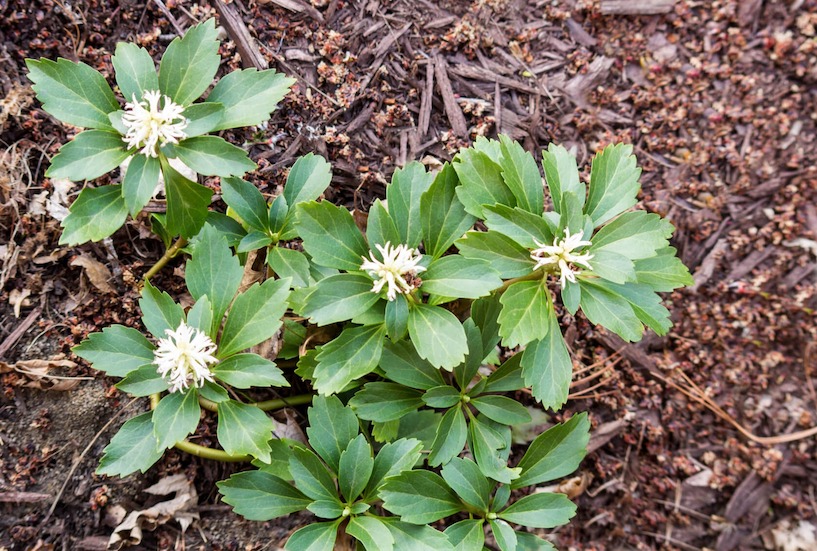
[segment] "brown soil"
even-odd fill
[[[0,461],[0,549],[103,549],[112,529],[111,506],[135,511],[157,501],[142,490],[168,474],[185,473],[198,489],[200,520],[183,534],[174,520],[144,534],[142,549],[273,549],[307,517],[264,523],[244,522],[219,502],[213,483],[240,467],[216,465],[172,451],[147,474],[112,480],[93,475],[103,447],[127,415],[147,407],[139,400],[94,441],[95,436],[129,401],[107,380],[70,355],[70,347],[111,322],[138,326],[137,281],[162,252],[140,217],[107,242],[70,249],[58,247],[59,224],[35,208],[38,195],[54,186],[42,176],[49,159],[74,132],[44,114],[26,86],[25,57],[79,59],[110,75],[110,55],[119,40],[135,40],[158,56],[181,28],[227,9],[238,15],[258,42],[245,52],[229,39],[221,49],[225,71],[251,63],[252,53],[299,80],[265,130],[226,133],[234,144],[248,143],[260,169],[252,178],[264,193],[276,193],[293,158],[313,150],[329,158],[335,171],[329,198],[366,210],[396,168],[413,160],[444,161],[476,135],[510,134],[536,153],[551,140],[575,148],[581,167],[596,150],[613,141],[632,142],[643,170],[643,200],[647,208],[669,217],[678,229],[673,242],[697,279],[694,287],[666,297],[676,325],[668,336],[628,346],[579,319],[565,331],[577,362],[606,372],[575,387],[571,402],[555,419],[589,410],[594,428],[593,448],[575,481],[579,515],[551,537],[560,549],[761,549],[817,516],[815,437],[783,442],[774,439],[817,425],[814,340],[817,161],[817,1],[677,1],[668,15],[604,15],[598,0],[361,1],[289,0],[290,12],[273,0],[234,0],[226,9],[221,2],[2,0],[0,4],[0,81],[5,99],[0,104],[0,311]],[[79,256],[98,261],[112,273],[107,292],[92,284],[93,274],[72,262]],[[24,374],[4,366],[25,360],[45,360],[59,379]],[[168,266],[156,283],[179,295],[183,279]],[[745,432],[694,399],[694,384]],[[57,494],[61,497],[52,515],[47,514]],[[629,5],[668,4],[633,0]]]

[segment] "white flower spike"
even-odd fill
[[[165,331],[168,337],[158,341],[154,354],[154,362],[160,375],[167,380],[170,386],[170,392],[184,391],[192,385],[202,387],[205,381],[214,381],[209,365],[218,361],[213,355],[216,350],[216,346],[206,334],[198,329],[189,326],[182,321],[178,328],[174,331],[169,329]]]
[[[158,157],[158,147],[167,143],[175,144],[187,137],[184,131],[188,124],[188,120],[182,116],[184,108],[173,102],[168,96],[164,96],[158,91],[144,91],[142,102],[137,100],[136,95],[132,96],[133,101],[125,104],[125,112],[122,116],[122,122],[127,127],[127,131],[123,139],[130,149],[141,147],[140,153],[147,156]],[[159,109],[159,103],[163,98],[163,107]]]
[[[589,262],[594,256],[588,253],[574,253],[574,249],[592,245],[590,241],[582,240],[583,230],[574,235],[570,235],[570,231],[566,227],[564,238],[554,238],[553,245],[546,245],[534,240],[538,248],[533,250],[530,256],[536,263],[534,271],[544,266],[555,264],[558,266],[560,274],[560,284],[563,289],[568,281],[576,283],[576,275],[581,273],[574,265],[580,266],[588,270],[592,270]]]
[[[362,257],[364,261],[360,269],[367,272],[375,280],[372,292],[379,293],[386,284],[388,284],[387,297],[389,301],[394,301],[398,293],[405,294],[411,292],[416,286],[414,279],[417,273],[427,269],[417,264],[423,258],[416,250],[401,244],[392,248],[389,241],[384,246],[376,245],[383,258],[382,262],[376,259],[374,255],[370,250],[370,259]],[[409,276],[408,282],[404,276]]]

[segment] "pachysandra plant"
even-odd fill
[[[45,110],[67,123],[85,128],[54,157],[49,176],[93,180],[130,159],[122,183],[83,190],[71,209],[61,241],[70,244],[105,238],[146,205],[162,175],[167,195],[167,215],[154,218],[153,228],[166,245],[179,235],[178,248],[190,255],[183,272],[193,305],[187,310],[146,280],[140,304],[145,332],[116,324],[92,335],[73,350],[105,374],[123,378],[116,387],[134,396],[150,396],[151,410],[127,421],[105,449],[98,472],[122,476],[150,468],[169,447],[224,461],[249,461],[256,467],[217,483],[224,500],[249,519],[268,520],[298,511],[310,511],[318,520],[294,532],[285,546],[291,550],[331,551],[339,540],[354,540],[366,550],[483,550],[488,530],[500,551],[554,548],[533,532],[567,523],[577,508],[566,496],[534,488],[574,472],[585,453],[591,423],[579,413],[537,435],[518,460],[512,449],[511,428],[530,421],[530,411],[514,397],[526,388],[543,409],[557,410],[567,402],[573,366],[560,326],[581,310],[589,321],[634,342],[647,327],[663,335],[671,324],[658,294],[689,284],[692,279],[668,242],[674,228],[659,216],[636,209],[639,172],[630,145],[609,146],[594,157],[587,186],[581,180],[575,159],[561,146],[552,145],[541,155],[545,184],[534,156],[508,138],[479,139],[434,174],[415,162],[395,172],[384,197],[362,217],[320,198],[332,180],[330,164],[320,156],[307,154],[292,165],[281,194],[269,200],[241,175],[255,167],[244,152],[207,132],[264,122],[293,81],[273,71],[238,71],[223,77],[201,103],[219,65],[214,23],[208,20],[169,45],[157,72],[146,50],[120,43],[113,58],[122,103],[93,68],[64,60],[29,61],[30,75]],[[311,403],[304,441],[277,438],[268,409]],[[173,170],[169,160],[177,159],[200,174],[219,176],[227,214],[209,211],[210,190]],[[187,440],[200,424],[203,409],[217,415],[217,449],[198,446]],[[310,385],[317,392],[257,402],[266,389]],[[284,372],[275,365],[284,359],[297,370]],[[261,282],[242,284],[253,272]]]
[[[102,75],[88,65],[65,60],[27,60],[28,74],[44,110],[63,122],[84,129],[59,150],[46,174],[52,178],[64,178],[74,181],[93,180],[127,163],[121,184],[84,188],[71,207],[60,242],[71,245],[103,239],[121,227],[128,215],[136,216],[154,195],[161,176],[167,201],[167,213],[157,220],[171,236],[193,237],[205,223],[212,193],[208,188],[187,178],[171,166],[170,159],[177,159],[198,174],[223,177],[240,176],[256,167],[245,151],[210,133],[226,129],[263,124],[295,81],[273,70],[246,69],[232,72],[218,81],[204,101],[196,102],[212,84],[220,63],[215,21],[211,19],[193,27],[182,37],[173,40],[162,57],[158,72],[148,51],[131,43],[119,43],[112,58],[116,82],[123,101],[123,106]]]

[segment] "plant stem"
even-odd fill
[[[245,404],[257,407],[263,411],[270,411],[284,408],[284,407],[301,405],[311,403],[314,396],[313,394],[303,394],[285,398],[277,399],[273,399],[265,401]],[[217,403],[199,396],[199,404],[204,409],[213,412],[217,411]]]
[[[150,269],[144,276],[144,280],[147,281],[154,276],[171,260],[177,255],[181,248],[185,246],[188,242],[186,238],[180,237],[169,247],[165,253]]]

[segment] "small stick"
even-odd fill
[[[179,250],[187,244],[187,239],[180,237],[151,268],[144,276],[144,280],[147,281],[154,276],[172,259],[178,254]]]
[[[176,31],[180,37],[185,34],[183,30],[176,19],[169,10],[166,6],[162,0],[153,0],[156,5],[169,21]]]

